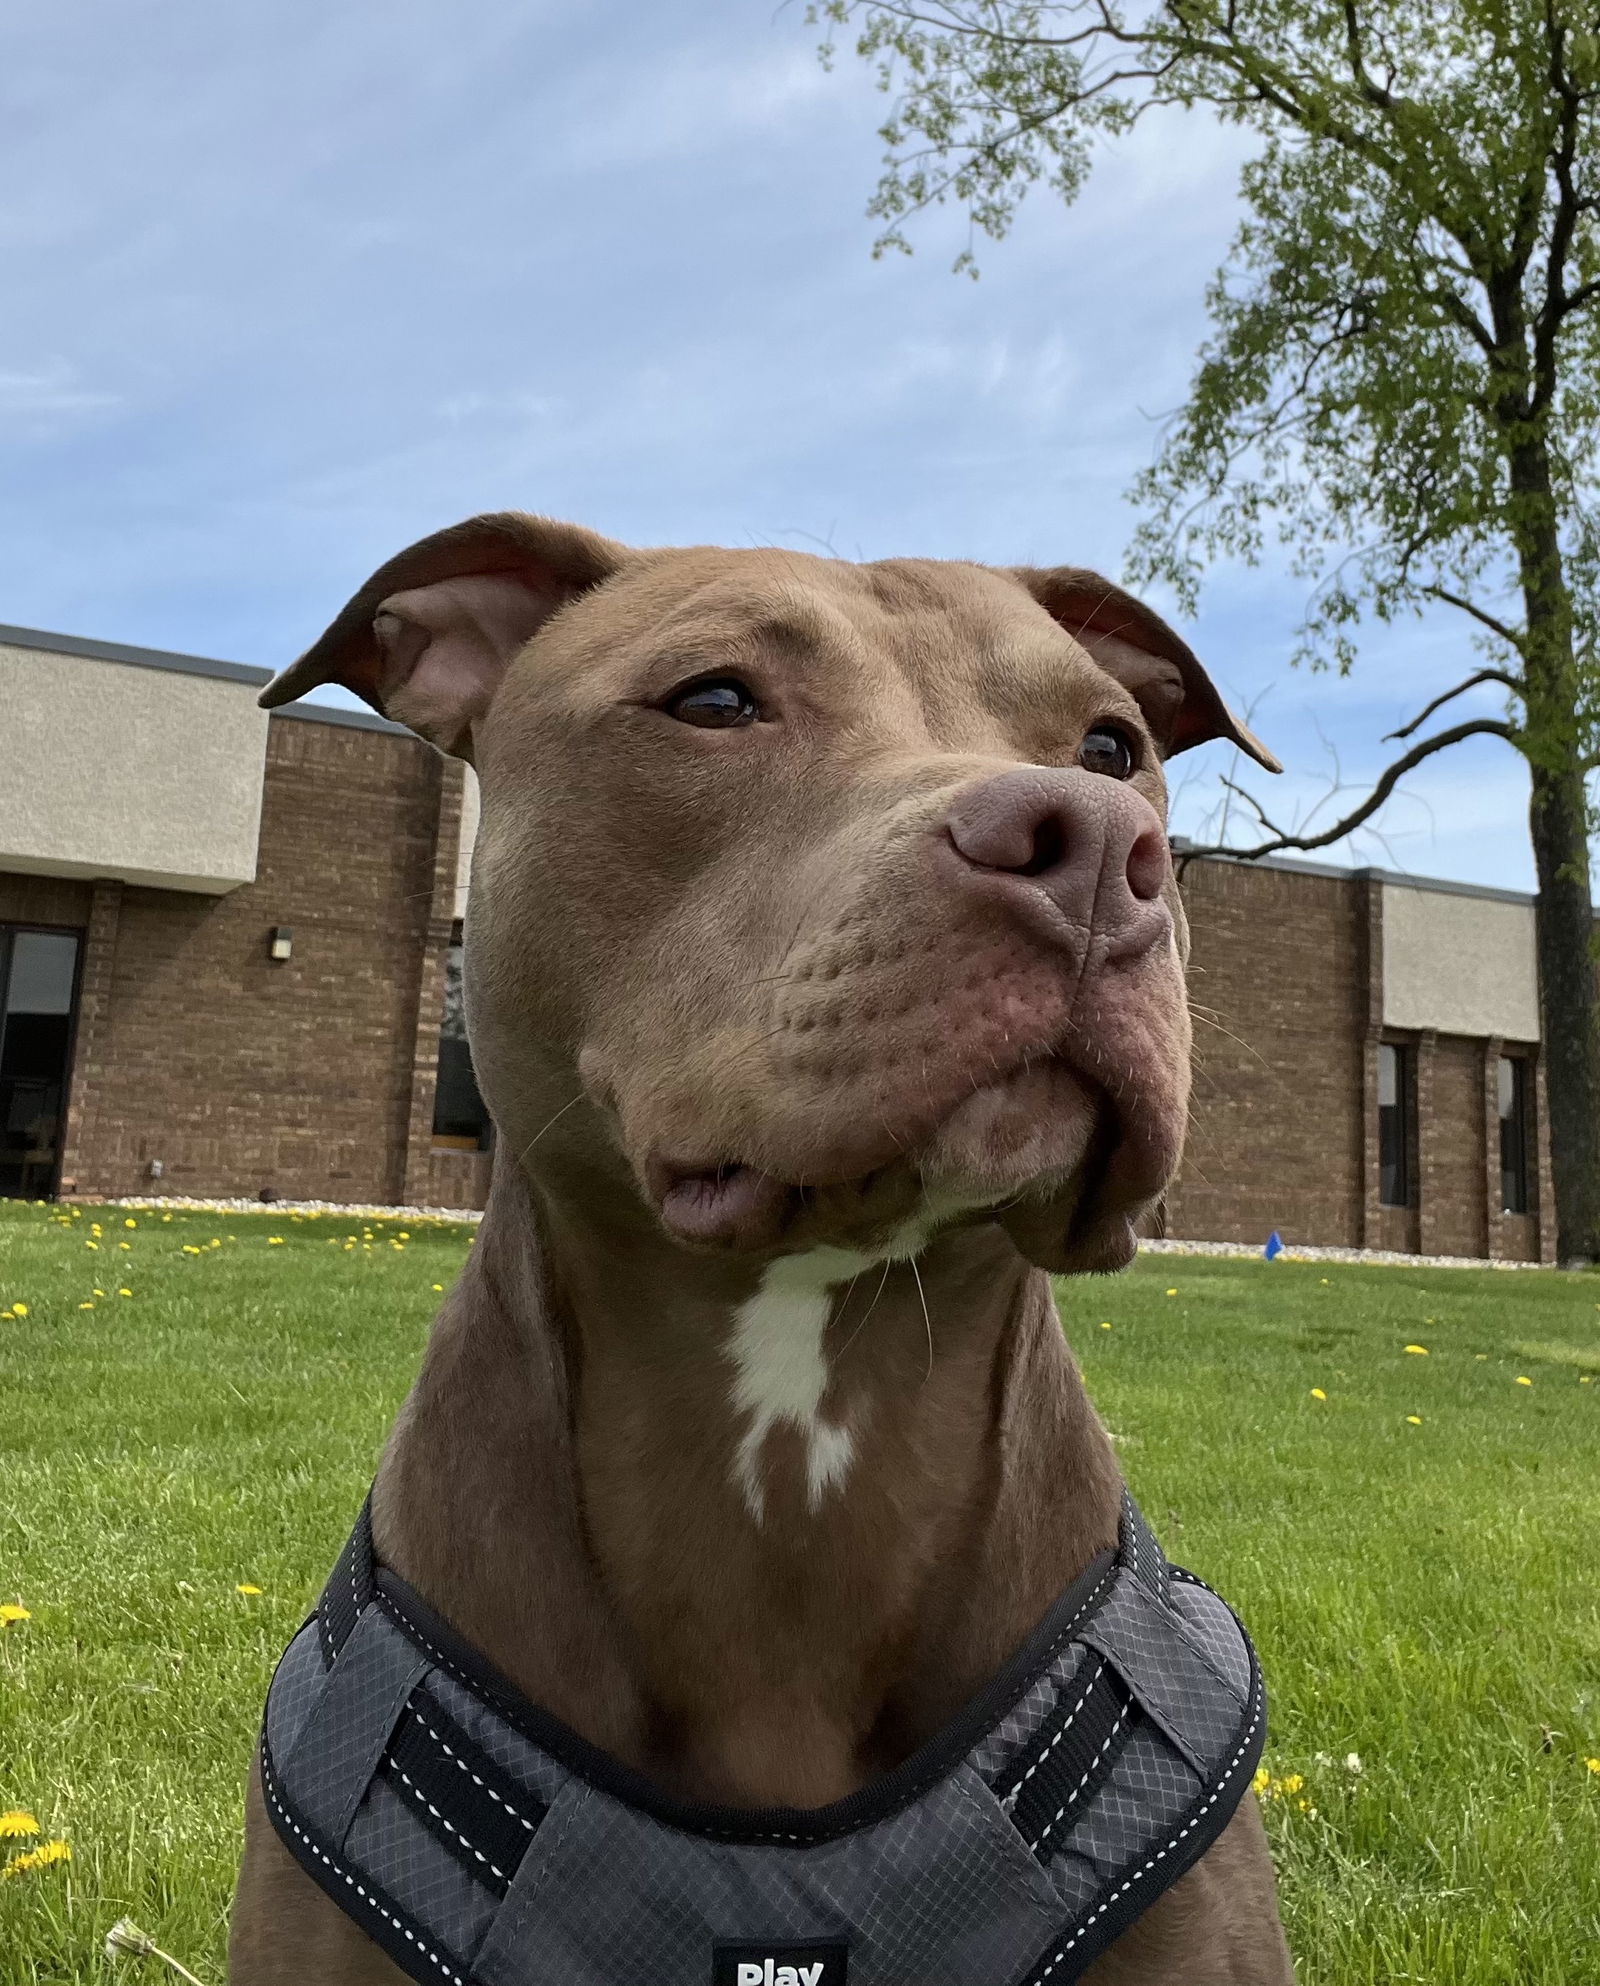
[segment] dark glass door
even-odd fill
[[[0,925],[0,1197],[47,1198],[53,1193],[59,1168],[76,994],[79,939],[76,933]]]

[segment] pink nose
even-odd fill
[[[1006,899],[1031,923],[1056,939],[1091,933],[1106,940],[1113,954],[1124,957],[1147,949],[1170,934],[1172,919],[1160,895],[1168,874],[1168,842],[1157,814],[1136,790],[1104,775],[1081,770],[1020,766],[966,788],[951,805],[946,823],[951,844],[963,863],[968,880]]]

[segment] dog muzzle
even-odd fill
[[[1249,1786],[1265,1740],[1264,1694],[1252,1645],[1230,1608],[1193,1576],[1169,1564],[1126,1494],[1117,1553],[1102,1553],[1058,1600],[1022,1648],[956,1720],[890,1775],[827,1808],[750,1810],[676,1802],[521,1696],[399,1578],[376,1564],[365,1510],[314,1613],[285,1653],[270,1688],[259,1759],[266,1806],[279,1837],[315,1882],[415,1980],[459,1986],[1016,1986],[1073,1981],[1216,1841]]]

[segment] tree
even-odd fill
[[[1277,828],[1253,800],[1265,836],[1243,856],[1331,844],[1370,818],[1409,770],[1470,736],[1493,735],[1527,759],[1538,891],[1536,927],[1559,1248],[1563,1259],[1600,1258],[1600,994],[1591,903],[1589,775],[1600,761],[1600,522],[1589,496],[1600,416],[1600,7],[1571,0],[972,0],[816,0],[808,15],[830,35],[849,24],[891,98],[885,170],[869,209],[885,223],[878,247],[905,247],[909,219],[947,200],[964,205],[976,230],[999,240],[1028,189],[1042,182],[1070,202],[1085,182],[1095,145],[1159,109],[1209,110],[1259,135],[1240,182],[1246,217],[1207,295],[1211,325],[1188,395],[1134,493],[1146,511],[1130,552],[1130,577],[1168,580],[1191,611],[1205,561],[1220,554],[1256,561],[1274,541],[1314,583],[1297,659],[1348,671],[1358,622],[1447,607],[1471,618],[1484,662],[1393,736],[1407,745],[1359,807],[1319,835]],[[1446,704],[1489,683],[1505,691],[1504,716],[1476,715],[1417,736]]]

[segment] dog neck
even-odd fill
[[[822,1250],[766,1262],[690,1255],[615,1197],[552,1195],[500,1165],[473,1255],[443,1311],[382,1465],[373,1504],[377,1551],[527,1696],[611,1753],[682,1796],[748,1805],[818,1806],[844,1796],[906,1758],[984,1685],[1093,1554],[1116,1541],[1120,1477],[1060,1332],[1049,1284],[992,1224],[947,1234],[905,1261]]]

